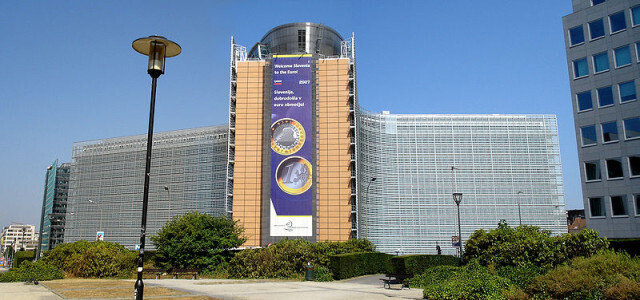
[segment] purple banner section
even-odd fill
[[[285,230],[293,233],[296,228],[296,217],[312,217],[312,168],[313,156],[312,141],[314,133],[312,123],[312,55],[283,55],[273,57],[273,66],[271,132],[271,194],[272,214],[284,221]],[[310,231],[305,225],[304,231],[300,226],[300,233]],[[292,217],[286,221],[280,217]],[[272,221],[272,229],[275,224]]]

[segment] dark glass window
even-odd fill
[[[574,73],[574,78],[578,78],[580,77],[587,76],[589,73],[587,61],[586,57],[581,59],[573,61]]]
[[[578,44],[583,43],[585,40],[583,31],[583,27],[584,26],[580,25],[569,29],[570,40],[572,46]]]
[[[298,30],[298,52],[306,53],[306,30]]]
[[[603,52],[593,56],[593,60],[595,72],[602,72],[608,70],[609,70],[610,66],[609,65],[609,61],[607,52]]]
[[[592,102],[591,91],[587,91],[577,94],[578,111],[582,111],[592,109],[593,105]]]
[[[634,80],[629,82],[621,83],[619,85],[620,98],[620,102],[626,102],[634,100],[637,98],[635,84]]]
[[[631,156],[627,159],[629,159],[629,162],[630,176],[640,176],[640,156]]]
[[[638,25],[640,25],[640,6],[636,6],[636,7],[631,8],[632,18],[632,24],[633,26]]]
[[[605,2],[605,0],[592,0],[592,5],[597,5]]]
[[[636,57],[640,62],[640,42],[638,42],[635,44],[636,50]]]
[[[582,141],[583,146],[593,145],[596,144],[596,131],[595,126],[591,125],[591,126],[582,127],[581,129]]]
[[[608,179],[621,178],[623,177],[623,174],[622,165],[619,159],[608,159],[607,161],[606,159],[607,171]]]
[[[620,12],[610,15],[609,18],[610,23],[611,33],[614,33],[618,31],[626,29],[627,25],[626,26],[626,21],[624,13],[624,11],[620,11]]]
[[[615,216],[623,216],[627,215],[626,195],[622,195],[618,196],[611,196],[611,201],[612,215]]]
[[[636,214],[636,215],[640,215],[640,195],[636,195],[634,196],[635,200]]]
[[[589,27],[590,38],[593,39],[601,37],[605,35],[605,32],[603,19],[599,19],[588,23]]]
[[[624,120],[624,124],[625,136],[626,139],[631,139],[640,137],[640,118],[630,118],[632,119],[628,119]]]
[[[586,180],[588,181],[601,180],[601,174],[599,161],[594,161],[590,162],[585,162],[585,170]]]
[[[614,122],[604,123],[602,124],[602,128],[603,142],[609,142],[618,141],[618,135],[617,124],[614,120]]]
[[[604,87],[597,89],[597,93],[599,105],[601,107],[611,105],[615,104],[614,103],[612,87],[610,86],[606,86],[608,87]]]
[[[602,217],[606,216],[603,203],[602,198],[589,198],[589,205],[592,218],[593,217]]]
[[[631,64],[631,56],[629,47],[628,45],[626,46],[620,47],[615,49],[614,51],[615,55],[615,63],[616,67],[619,67]]]

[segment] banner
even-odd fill
[[[275,55],[273,59],[273,67],[271,129],[271,161],[270,236],[312,236],[312,171],[313,140],[312,107],[312,57],[309,53],[304,55]]]

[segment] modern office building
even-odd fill
[[[463,193],[460,209],[463,242],[477,229],[494,229],[501,219],[512,225],[524,224],[538,226],[555,234],[567,233],[564,196],[556,117],[551,115],[433,115],[374,113],[361,110],[358,116],[358,233],[373,242],[379,251],[405,254],[436,253],[436,245],[440,245],[444,253],[456,253],[451,242],[452,236],[457,236],[456,205],[452,197],[453,192]]]
[[[59,165],[56,159],[51,165],[47,167],[45,178],[45,183],[42,210],[40,224],[40,228],[39,251],[47,251],[52,249],[57,245],[63,242],[69,184],[70,174],[70,164],[66,163]]]
[[[130,136],[75,143],[73,147],[67,214],[67,224],[64,237],[64,242],[73,242],[79,240],[96,240],[98,232],[102,232],[105,241],[117,242],[132,250],[139,241],[147,135]],[[225,185],[225,176],[227,161],[227,126],[215,126],[191,129],[154,133],[147,229],[148,236],[155,234],[169,219],[194,210],[214,215],[224,215]]]
[[[573,0],[573,13],[563,17],[563,24],[575,125],[587,226],[610,238],[640,238],[640,105],[637,94],[640,76],[640,0]]]
[[[17,251],[28,251],[35,250],[37,246],[38,242],[38,233],[35,225],[14,224],[4,227],[0,236],[0,243],[3,253],[7,247],[11,247]]]

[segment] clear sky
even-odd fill
[[[284,23],[309,21],[326,24],[346,37],[355,31],[360,105],[372,111],[388,110],[394,113],[512,113],[557,114],[558,118],[567,208],[582,208],[579,173],[561,17],[571,12],[571,0],[521,1],[506,0],[464,1],[297,1],[0,1],[0,227],[15,222],[39,225],[46,167],[57,158],[62,162],[70,162],[73,142],[146,133],[149,107],[150,79],[146,72],[147,59],[130,48],[136,38],[157,34],[178,42],[184,50],[180,56],[167,59],[166,74],[159,79],[154,130],[163,131],[227,123],[230,37],[249,48],[271,28]]]

